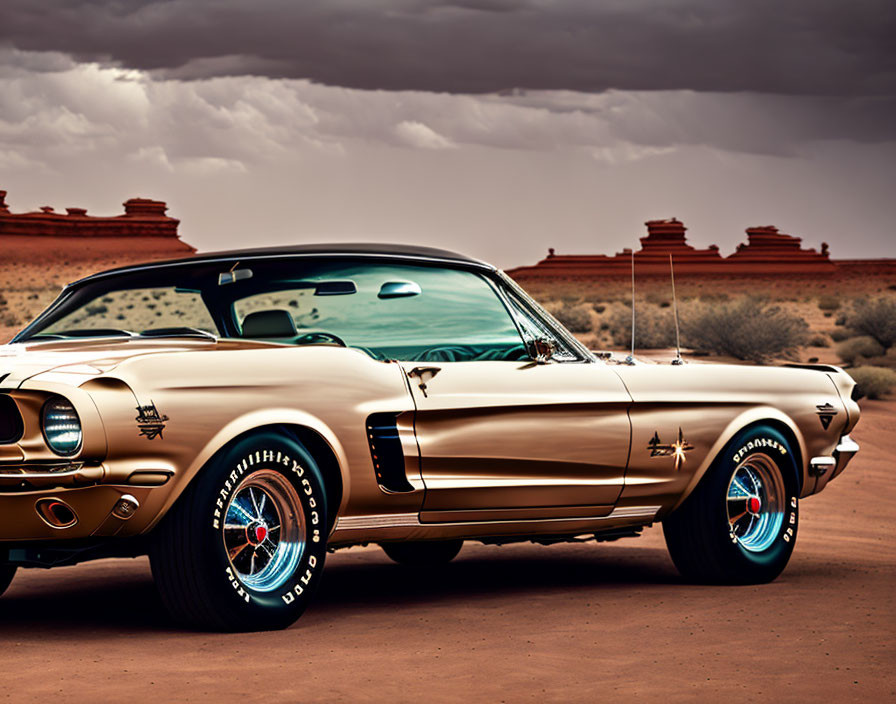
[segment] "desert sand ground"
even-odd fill
[[[283,632],[230,635],[182,632],[169,623],[154,590],[146,560],[110,560],[47,571],[22,571],[0,603],[3,698],[14,700],[102,701],[126,698],[131,701],[310,702],[356,701],[453,702],[736,701],[812,702],[896,700],[896,558],[892,522],[896,482],[892,469],[892,444],[896,435],[896,402],[863,402],[863,418],[854,434],[863,449],[848,469],[820,494],[803,502],[798,543],[789,567],[776,582],[763,586],[711,587],[687,584],[679,578],[665,551],[660,528],[652,527],[639,539],[607,544],[484,546],[469,542],[456,561],[440,571],[419,571],[394,565],[375,547],[340,551],[330,556],[317,600],[295,626]]]

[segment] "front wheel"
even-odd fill
[[[204,628],[233,631],[281,629],[293,623],[307,607],[323,569],[326,552],[326,502],[322,478],[313,457],[296,441],[275,433],[262,433],[242,439],[214,457],[165,517],[155,533],[150,552],[153,575],[164,604],[177,620]]]
[[[772,426],[760,425],[742,431],[729,444],[685,502],[663,521],[665,539],[674,564],[684,577],[700,582],[746,584],[772,581],[783,571],[793,551],[798,527],[798,492],[796,464],[788,440]]]

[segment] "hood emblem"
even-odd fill
[[[675,470],[678,471],[681,465],[686,460],[685,454],[694,449],[692,444],[687,441],[683,436],[683,432],[680,426],[677,441],[666,444],[662,443],[657,431],[648,443],[647,448],[650,452],[650,457],[674,457],[675,463]]]
[[[162,433],[165,427],[165,423],[170,419],[167,416],[160,414],[153,402],[149,404],[137,407],[138,415],[136,418],[137,424],[140,434],[151,440],[157,437],[163,438]]]
[[[828,429],[833,419],[837,414],[838,412],[832,404],[827,403],[816,406],[819,419],[824,430]]]

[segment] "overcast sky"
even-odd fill
[[[0,183],[14,212],[45,205],[87,207],[93,214],[116,214],[125,198],[138,195],[167,200],[186,240],[202,250],[324,240],[402,241],[461,250],[507,267],[536,261],[552,246],[561,252],[613,252],[637,242],[646,219],[676,216],[687,223],[692,243],[732,251],[749,225],[774,224],[816,247],[827,240],[835,257],[896,256],[896,5],[890,0],[445,0],[253,0],[55,0],[4,0],[0,30]]]

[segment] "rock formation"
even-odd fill
[[[727,257],[722,257],[716,244],[704,249],[698,249],[687,243],[684,224],[676,218],[662,220],[651,220],[646,223],[648,234],[640,239],[641,248],[633,254],[629,248],[614,255],[560,255],[550,248],[547,257],[533,266],[522,267],[508,271],[511,276],[522,279],[557,278],[577,278],[613,275],[629,275],[634,257],[636,275],[668,275],[670,254],[673,259],[676,274],[705,274],[731,275],[747,274],[804,274],[829,273],[837,270],[836,264],[830,260],[827,245],[823,244],[821,252],[801,247],[801,238],[781,233],[773,226],[753,227],[747,229],[748,242],[738,246],[736,251]]]
[[[164,202],[141,198],[131,198],[124,203],[125,214],[114,216],[89,216],[85,208],[67,207],[65,213],[58,213],[50,206],[41,207],[37,212],[12,213],[6,203],[6,191],[0,190],[0,236],[15,236],[96,237],[165,237],[177,241],[171,245],[185,252],[196,251],[179,240],[177,232],[179,221],[166,215],[167,206]]]

